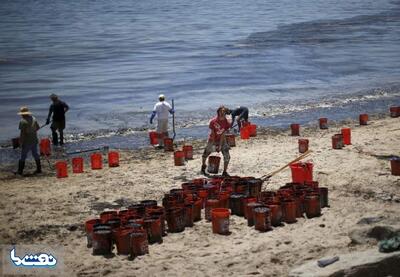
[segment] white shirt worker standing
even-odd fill
[[[159,102],[155,104],[153,111],[150,118],[150,124],[154,123],[153,122],[154,117],[157,116],[157,129],[158,139],[159,143],[158,148],[163,148],[164,144],[164,138],[168,138],[169,134],[168,133],[168,118],[169,114],[173,114],[175,112],[174,111],[171,106],[166,100],[165,102],[165,97],[162,93],[159,96]]]

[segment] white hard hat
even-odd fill
[[[165,95],[164,94],[160,94],[159,96],[159,100],[163,99],[164,100],[165,99]]]

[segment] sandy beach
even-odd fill
[[[92,249],[87,248],[84,221],[96,217],[105,209],[119,209],[135,202],[147,199],[158,200],[160,206],[163,195],[173,188],[180,188],[183,182],[200,177],[201,154],[206,142],[194,141],[194,159],[179,167],[174,166],[172,153],[148,148],[136,151],[121,151],[121,166],[92,171],[87,163],[83,174],[69,174],[68,178],[58,179],[44,160],[44,174],[37,176],[17,178],[10,172],[12,166],[3,166],[0,176],[0,215],[1,219],[0,244],[40,244],[63,245],[65,249],[66,276],[246,276],[250,275],[269,276],[287,276],[292,269],[309,261],[323,257],[377,248],[377,240],[354,243],[350,234],[363,226],[359,223],[363,218],[376,217],[381,219],[379,223],[398,228],[400,223],[400,177],[391,175],[389,157],[400,154],[400,129],[399,118],[374,116],[365,127],[354,121],[331,124],[329,130],[319,130],[316,124],[301,129],[301,137],[309,139],[313,153],[308,159],[314,163],[314,179],[320,186],[329,188],[329,207],[322,210],[322,216],[310,219],[300,218],[297,223],[275,228],[271,232],[261,233],[248,226],[245,218],[230,216],[230,236],[213,235],[210,223],[203,220],[181,233],[167,235],[161,244],[150,245],[148,254],[131,261],[125,256],[114,255],[111,259],[92,255]],[[256,137],[246,141],[236,137],[236,146],[231,149],[231,161],[228,172],[232,175],[259,177],[277,169],[298,156],[298,137],[292,137],[289,130],[279,130],[261,129]],[[352,144],[340,150],[332,150],[331,137],[343,127],[350,127],[352,131]],[[289,168],[263,184],[263,190],[275,190],[292,180]],[[26,167],[26,172],[33,172],[33,164]]]

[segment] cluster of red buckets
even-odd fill
[[[328,206],[328,189],[318,187],[318,182],[305,181],[308,175],[303,175],[302,183],[289,183],[275,191],[261,191],[264,180],[252,177],[227,177],[199,178],[182,184],[180,188],[172,189],[164,195],[161,206],[154,200],[145,200],[130,206],[126,209],[102,212],[98,218],[88,220],[85,224],[88,246],[93,248],[92,255],[108,255],[112,253],[114,243],[118,255],[129,255],[131,259],[149,253],[149,244],[162,243],[163,237],[170,233],[177,233],[182,232],[187,228],[193,227],[194,223],[202,220],[202,213],[207,221],[212,222],[212,233],[224,235],[229,235],[229,219],[231,214],[247,218],[248,226],[254,226],[257,231],[264,232],[272,230],[272,226],[281,226],[283,222],[288,223],[296,223],[296,218],[303,217],[304,213],[309,219],[321,215],[321,208]]]
[[[351,128],[342,128],[340,133],[332,135],[332,149],[341,149],[347,145],[351,145]],[[400,176],[400,157],[393,157],[390,162],[392,175]],[[308,151],[309,145],[309,139],[298,139],[298,145],[299,153],[304,153]],[[291,124],[291,136],[300,136],[300,124]],[[359,114],[359,125],[368,125],[369,118],[368,114]],[[390,116],[393,118],[400,117],[400,107],[390,107]],[[328,129],[328,118],[319,118],[319,129]]]
[[[98,170],[103,168],[103,153],[92,153],[90,156],[90,165],[92,170]],[[63,178],[68,177],[68,161],[57,161],[55,164],[56,174],[57,178]],[[75,157],[71,159],[72,171],[74,173],[84,173],[84,157]],[[108,163],[109,167],[119,167],[119,152],[115,151],[109,151],[107,155],[108,159]]]

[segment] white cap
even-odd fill
[[[165,95],[164,94],[160,94],[159,97],[160,101],[162,99],[165,99]]]

